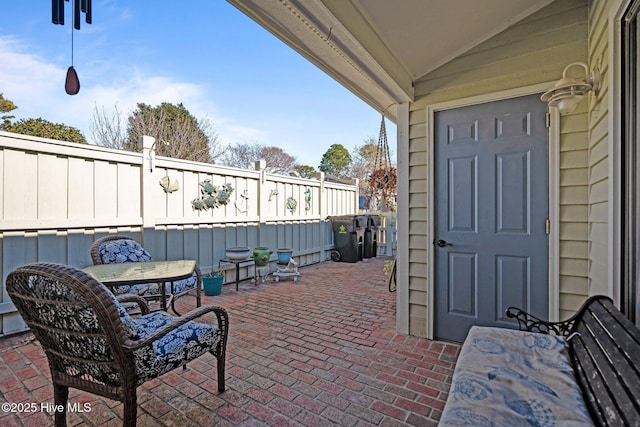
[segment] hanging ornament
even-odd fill
[[[92,0],[74,0],[74,6],[73,10],[74,14],[74,27],[78,30],[80,30],[80,12],[85,13],[85,21],[88,25],[92,23]],[[52,23],[58,25],[64,25],[64,2],[70,0],[52,0]]]
[[[65,92],[70,95],[74,95],[78,93],[80,89],[80,84],[78,76],[73,64],[73,55],[74,51],[73,38],[73,29],[80,30],[80,12],[85,13],[86,18],[85,20],[87,24],[91,24],[92,20],[92,11],[91,0],[74,0],[72,7],[72,11],[74,16],[74,23],[71,30],[71,66],[68,68],[65,81]],[[64,25],[64,0],[52,0],[52,23],[58,25]]]
[[[386,130],[384,113],[382,113],[382,116],[379,134],[378,145],[377,147],[376,158],[374,165],[374,171],[382,169],[388,171],[390,164],[390,155]]]
[[[66,93],[70,95],[74,95],[78,93],[80,88],[80,83],[76,72],[72,64],[68,69],[65,82],[65,89]]]
[[[381,208],[395,210],[397,189],[397,169],[391,166],[390,155],[386,130],[384,112],[383,112],[381,121],[379,137],[374,168],[369,179],[369,186],[367,198],[369,208],[375,210]]]

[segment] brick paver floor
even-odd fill
[[[255,284],[245,280],[237,293],[234,285],[225,285],[221,296],[204,297],[204,303],[224,306],[230,315],[230,332],[227,350],[226,377],[227,391],[217,393],[215,358],[208,354],[189,364],[187,370],[177,369],[138,388],[138,426],[428,426],[437,424],[447,395],[459,346],[395,333],[395,293],[389,293],[382,269],[387,258],[378,257],[355,263],[339,263],[327,262],[300,268],[301,276],[298,282],[291,280],[271,281]],[[3,410],[0,414],[0,426],[45,426],[53,424],[53,394],[47,362],[40,346],[29,332],[0,340],[0,389],[3,403],[25,404],[21,413]],[[69,396],[75,411],[68,414],[68,425],[121,426],[122,404],[72,389]],[[186,296],[182,308],[187,310],[194,300]]]

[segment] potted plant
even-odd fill
[[[292,255],[293,251],[293,249],[289,248],[281,248],[277,249],[278,264],[288,264]]]
[[[253,256],[255,263],[257,267],[269,266],[270,256],[272,253],[268,247],[256,247],[253,252]]]
[[[203,275],[202,279],[204,291],[205,296],[212,296],[221,295],[224,276],[217,268],[212,268],[210,273]]]

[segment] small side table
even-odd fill
[[[255,263],[253,258],[248,258],[241,260],[231,260],[227,258],[222,258],[219,262],[219,271],[222,263],[231,264],[235,264],[235,278],[236,292],[239,288],[240,274],[240,268],[242,264],[250,265]]]

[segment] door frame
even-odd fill
[[[435,201],[435,178],[434,157],[435,139],[434,118],[436,112],[479,104],[509,99],[544,92],[556,82],[550,82],[544,83],[470,97],[426,105],[427,171],[428,182],[427,187],[427,231],[426,242],[427,264],[427,293],[426,324],[427,338],[433,339],[434,333],[435,312],[433,308],[435,303],[435,251],[432,243],[435,235],[435,212],[433,208]],[[560,138],[559,115],[557,108],[549,108],[549,125],[548,129],[549,145],[548,155],[549,209],[550,230],[549,237],[548,260],[549,297],[549,321],[557,321],[559,317],[559,183],[560,160],[559,143]]]

